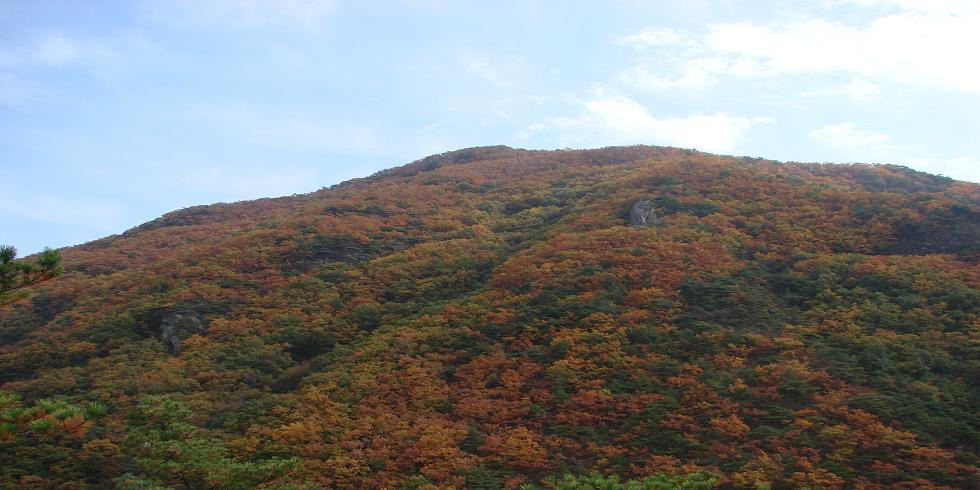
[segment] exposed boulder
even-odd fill
[[[641,200],[634,203],[630,209],[628,218],[631,226],[635,226],[642,227],[659,225],[660,219],[656,212],[655,207],[653,202],[649,200]]]
[[[205,332],[205,327],[200,318],[193,314],[189,313],[180,313],[172,312],[164,315],[161,319],[159,326],[160,340],[167,347],[171,354],[175,354],[179,353],[181,340],[191,335]]]

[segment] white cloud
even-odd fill
[[[857,101],[869,101],[877,98],[880,93],[880,89],[878,85],[866,80],[856,79],[845,85],[840,88],[840,92]]]
[[[648,64],[638,65],[622,73],[619,78],[628,84],[641,89],[654,90],[676,89],[695,90],[704,89],[719,83],[721,74],[728,74],[743,77],[750,77],[759,72],[761,67],[756,61],[749,59],[732,59],[714,56],[694,58],[683,61],[678,69],[679,73],[675,76],[666,76],[656,73],[657,69]]]
[[[774,24],[742,23],[709,24],[703,36],[695,37],[670,29],[647,29],[620,39],[625,43],[638,47],[654,46],[675,49],[670,53],[659,52],[653,63],[646,62],[626,72],[624,78],[651,88],[704,88],[726,76],[749,77],[771,77],[814,74],[843,74],[870,84],[893,83],[930,87],[980,94],[980,65],[974,52],[980,41],[980,2],[973,0],[841,0],[828,2],[829,6],[843,3],[890,6],[894,9],[860,26],[817,18]],[[680,74],[672,76],[664,75],[663,70]],[[866,87],[851,87],[859,91]]]
[[[769,122],[767,118],[750,118],[721,112],[707,115],[698,114],[681,117],[656,117],[642,104],[623,96],[608,96],[600,92],[593,98],[584,103],[584,113],[578,117],[554,117],[543,123],[531,125],[524,135],[544,130],[554,130],[560,132],[562,141],[575,146],[591,146],[617,144],[656,144],[692,148],[720,152],[729,152],[735,149],[739,140],[757,123]]]
[[[847,73],[865,78],[969,92],[980,93],[980,64],[976,60],[973,47],[980,44],[980,14],[951,15],[944,12],[902,11],[876,19],[866,26],[855,27],[819,19],[778,26],[762,26],[750,24],[722,24],[712,26],[704,39],[706,47],[716,53],[724,53],[736,59],[755,61],[763,67],[762,73],[772,76],[817,73]]]
[[[864,79],[854,79],[848,83],[806,92],[802,95],[814,97],[822,97],[827,96],[834,97],[842,95],[847,97],[856,102],[868,102],[878,99],[881,91],[879,85]]]
[[[715,84],[717,80],[715,76],[702,70],[689,70],[675,77],[666,76],[655,73],[649,66],[636,66],[623,73],[620,77],[624,82],[637,88],[653,90],[678,89],[702,89]]]
[[[890,142],[891,138],[885,134],[862,129],[849,122],[827,125],[809,132],[808,136],[813,140],[836,149],[850,150],[873,147],[880,147]]]

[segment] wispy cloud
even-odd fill
[[[862,148],[866,150],[870,147],[880,147],[890,142],[891,138],[886,134],[862,129],[850,122],[827,125],[809,132],[808,135],[811,139],[823,144],[839,149],[852,150]]]
[[[499,88],[510,88],[516,85],[525,77],[528,69],[524,60],[517,56],[503,56],[495,55],[485,52],[464,51],[459,58],[461,67],[464,72],[481,81]]]
[[[752,118],[725,113],[697,114],[678,117],[664,117],[656,116],[640,103],[625,96],[611,96],[598,92],[595,97],[583,103],[584,113],[574,117],[555,117],[528,127],[528,133],[549,130],[560,132],[562,140],[577,146],[648,143],[693,148],[722,152],[730,152],[736,149],[738,142],[755,124],[769,122],[768,118]]]
[[[733,75],[743,77],[751,76],[760,70],[760,65],[756,61],[748,59],[730,59],[722,57],[697,57],[681,61],[674,70],[676,73],[666,75],[658,72],[660,67],[650,63],[645,63],[629,68],[620,75],[619,79],[631,86],[641,89],[658,91],[672,89],[699,90],[711,87],[719,83],[722,74]]]
[[[652,64],[647,62],[632,70],[643,75],[632,78],[653,88],[674,87],[706,87],[720,77],[772,77],[821,73],[849,75],[857,79],[931,87],[980,94],[980,64],[975,62],[974,46],[980,45],[980,3],[972,1],[847,0],[847,3],[863,5],[887,5],[897,10],[878,17],[863,25],[853,25],[817,18],[775,24],[745,23],[719,23],[709,25],[702,36],[685,35],[675,30],[649,29],[624,37],[632,46],[684,46],[672,58],[659,57],[656,66],[668,73],[644,72]]]
[[[202,105],[192,110],[191,116],[207,128],[227,138],[257,145],[295,150],[308,150],[376,154],[382,146],[379,136],[372,127],[345,120],[340,121],[322,117],[315,117],[305,113],[295,113],[257,108],[244,103]]]
[[[969,156],[946,157],[938,156],[906,156],[910,155],[923,155],[927,150],[911,143],[898,141],[885,133],[862,128],[851,121],[828,125],[809,131],[808,136],[811,140],[828,148],[843,160],[852,161],[870,161],[905,165],[918,170],[964,180],[980,183],[980,159]]]
[[[5,66],[9,68],[28,66],[38,66],[56,68],[74,64],[109,60],[115,56],[115,51],[101,41],[78,39],[62,32],[47,32],[10,47],[4,48],[0,47],[0,67]]]
[[[202,24],[218,24],[238,28],[270,26],[286,24],[306,28],[319,28],[325,19],[335,11],[339,4],[338,0],[211,0],[207,1],[187,0],[146,0],[143,4],[144,10],[150,17],[170,23],[179,24],[190,22]]]
[[[690,42],[687,35],[678,30],[667,28],[646,28],[634,34],[621,37],[619,41],[624,44],[640,49],[652,46],[671,46]]]
[[[841,4],[852,4],[864,6],[888,6],[897,7],[907,11],[931,13],[962,14],[976,13],[980,12],[980,4],[973,0],[825,0],[824,5],[831,6]]]
[[[844,96],[855,102],[869,102],[879,99],[881,95],[881,89],[878,84],[862,79],[854,79],[847,83],[834,85],[806,92],[802,95],[812,97],[833,97]]]
[[[976,29],[980,19],[975,15],[952,16],[944,13],[902,12],[881,17],[862,27],[853,27],[839,23],[818,19],[781,26],[763,26],[748,24],[730,24],[713,26],[704,41],[713,51],[729,54],[737,58],[758,61],[764,68],[763,73],[769,75],[798,74],[826,72],[847,73],[899,83],[922,85],[969,92],[980,92],[980,66],[973,62],[972,46],[980,45],[980,30]]]

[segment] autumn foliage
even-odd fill
[[[674,148],[634,147],[552,152],[490,147],[446,153],[306,195],[182,209],[124,233],[61,251],[65,274],[31,287],[31,298],[0,308],[0,488],[594,488],[621,488],[669,488],[683,483],[691,488],[966,488],[977,485],[980,417],[980,187],[893,166],[803,164],[718,156]],[[661,219],[656,227],[629,227],[627,211],[638,200],[651,200]],[[170,334],[180,345],[173,351],[160,339]]]

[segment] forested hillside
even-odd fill
[[[488,146],[446,153],[306,195],[182,209],[113,237],[61,250],[65,274],[31,287],[31,297],[0,307],[0,488],[505,488],[557,486],[595,472],[620,479],[685,480],[695,488],[980,488],[980,186],[892,166],[803,164],[718,156],[673,148],[629,147],[579,151],[530,151]]]

